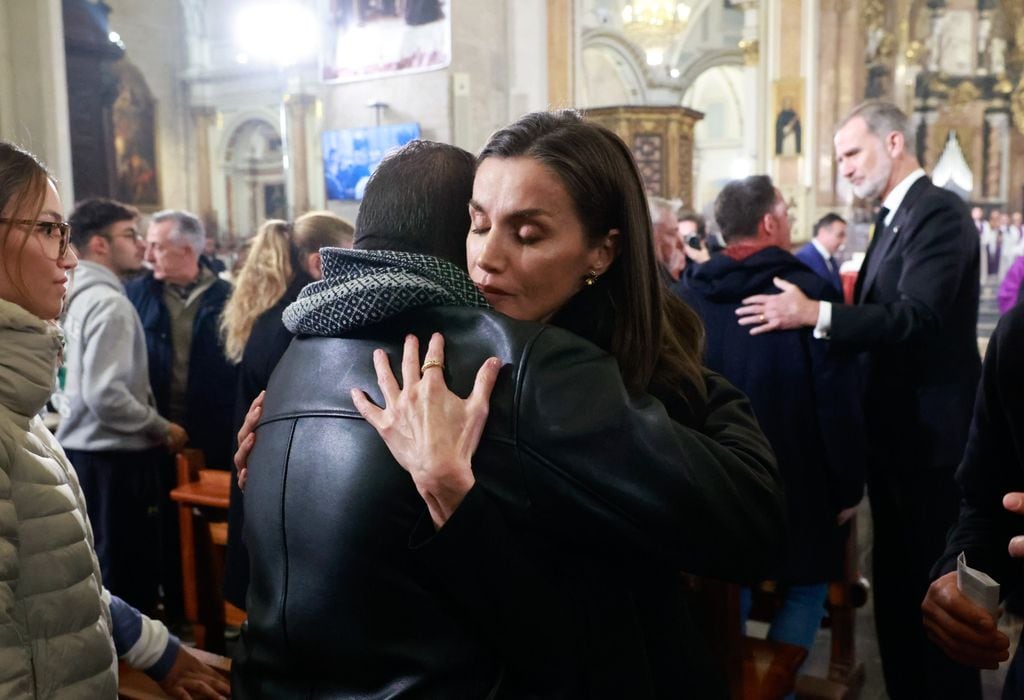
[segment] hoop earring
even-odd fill
[[[592,287],[595,283],[598,276],[596,272],[591,269],[584,278],[584,285],[588,287]]]

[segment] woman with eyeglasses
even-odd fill
[[[117,657],[155,678],[168,693],[177,698],[223,698],[231,694],[225,681],[183,649],[162,623],[149,619],[104,589],[84,499],[74,471],[61,448],[37,415],[53,390],[55,374],[61,360],[64,336],[54,320],[60,315],[70,275],[79,262],[69,246],[70,225],[62,220],[62,205],[52,178],[33,155],[0,141],[0,503],[0,698],[114,698],[117,694]]]

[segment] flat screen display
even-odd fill
[[[410,141],[420,137],[420,127],[418,122],[386,126],[353,128],[323,132],[322,139],[326,193],[329,200],[361,200],[367,180],[387,153],[404,145]]]

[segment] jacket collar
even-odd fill
[[[14,413],[27,419],[37,414],[53,391],[55,375],[63,345],[63,334],[56,324],[43,321],[16,304],[0,299],[0,346],[3,350],[0,354],[0,403]]]

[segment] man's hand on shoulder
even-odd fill
[[[797,285],[776,277],[773,281],[776,287],[783,291],[777,294],[761,294],[745,298],[736,312],[739,324],[743,326],[751,326],[750,334],[755,335],[776,330],[785,330],[804,327],[814,327],[817,321],[820,302],[807,298]]]

